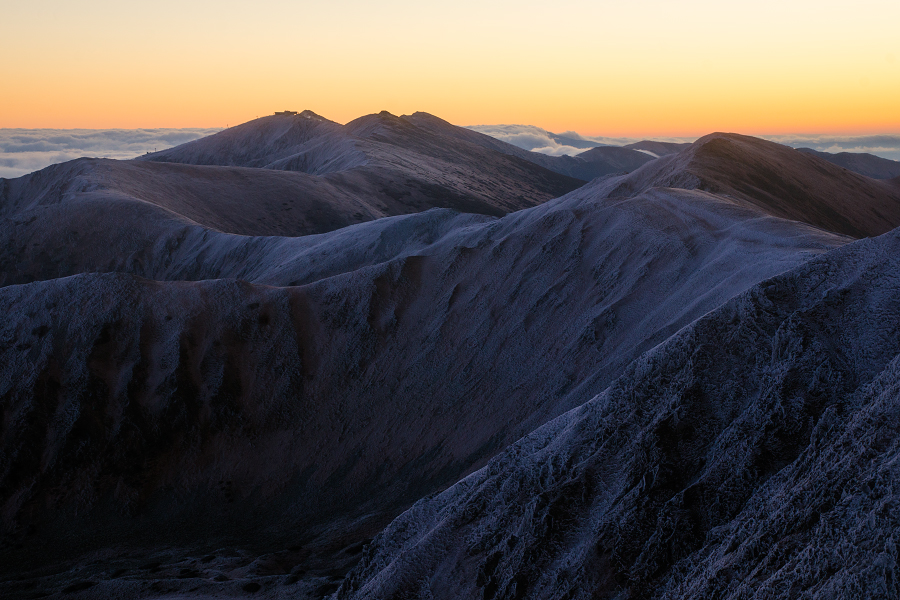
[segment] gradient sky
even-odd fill
[[[3,0],[3,31],[0,37],[0,128],[53,128],[225,127],[282,109],[310,109],[341,123],[382,109],[401,114],[427,110],[456,124],[529,123],[553,131],[573,130],[588,135],[626,136],[701,135],[718,129],[756,134],[815,132],[847,133],[900,132],[900,2],[896,0],[793,0],[717,1],[461,0],[454,2],[332,0],[328,2],[155,0],[151,2],[28,0]]]

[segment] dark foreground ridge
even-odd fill
[[[601,177],[560,197],[500,217],[438,208],[379,218],[316,235],[249,235],[320,218],[308,205],[293,221],[268,210],[298,180],[333,186],[332,175],[413,173],[470,200],[472,156],[509,161],[502,189],[519,194],[542,168],[430,115],[371,115],[342,126],[303,112],[237,127],[155,158],[182,162],[76,160],[0,184],[0,590],[3,598],[474,598],[889,597],[896,592],[896,434],[898,293],[896,232],[860,241],[827,230],[822,214],[855,231],[900,225],[890,202],[897,183],[867,179],[800,152],[741,136],[715,135],[651,161],[631,173]],[[299,161],[297,146],[348,141],[366,162],[318,173],[278,170],[272,163]],[[812,192],[827,187],[856,193],[818,198]],[[360,186],[352,198],[361,205],[375,198]],[[210,156],[228,158],[230,164],[198,164]],[[800,162],[781,161],[786,150]]]
[[[900,405],[900,235],[894,232],[876,239],[857,242],[762,283],[699,320],[630,365],[616,382],[601,394],[517,442],[481,470],[441,494],[418,503],[375,538],[352,577],[343,584],[337,598],[744,598],[751,597],[892,598],[898,596],[896,533],[900,527]]]

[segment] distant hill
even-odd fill
[[[856,153],[850,152],[830,153],[807,148],[797,148],[798,151],[816,156],[834,164],[847,169],[874,179],[889,179],[900,177],[900,161],[896,161],[866,153]]]
[[[574,172],[592,173],[594,177],[618,173],[628,173],[655,159],[651,156],[638,150],[625,147],[609,146],[599,146],[581,153],[574,158],[584,164],[581,170]]]
[[[441,119],[425,113],[419,112],[404,118],[417,125],[445,135],[457,136],[470,142],[530,161],[555,172],[586,181],[615,173],[627,173],[654,158],[636,150],[613,146],[598,146],[594,142],[588,146],[592,149],[574,156],[553,156],[526,150],[471,129],[456,127]]]
[[[45,207],[36,198],[52,199],[52,204],[88,201],[105,205],[109,211],[140,209],[140,202],[155,205],[176,217],[225,232],[247,235],[302,235],[318,233],[387,216],[413,213],[437,207],[497,216],[542,203],[580,187],[585,181],[554,172],[530,161],[450,135],[416,126],[408,120],[385,113],[367,116],[342,126],[308,112],[264,117],[182,145],[130,161],[82,159],[50,167],[20,178],[0,181],[0,215],[27,207],[39,210]]]
[[[681,143],[653,141],[646,140],[622,146],[626,148],[648,152],[657,157],[663,156],[676,153],[686,148],[692,144],[688,143]]]
[[[587,180],[612,174],[628,173],[654,159],[676,153],[688,147],[690,143],[667,142],[650,140],[645,140],[624,145],[606,144],[581,139],[567,138],[532,126],[477,126],[466,130],[478,132],[483,139],[479,141],[473,136],[469,136],[472,140],[503,152],[517,155],[560,173]],[[532,139],[527,134],[533,130],[538,140],[543,139],[550,140],[555,143],[585,150],[581,152],[558,156],[530,151],[523,141],[521,147],[512,145],[489,135],[509,135],[508,139],[516,139],[515,133],[519,132],[528,140]],[[417,113],[414,118],[424,113]]]
[[[629,175],[605,182],[608,196],[629,196],[654,187],[673,187],[704,190],[723,195],[743,204],[760,208],[773,216],[807,222],[823,229],[856,237],[874,236],[884,233],[900,224],[900,195],[897,188],[883,181],[875,180],[841,168],[816,156],[758,138],[728,133],[715,133],[701,138],[677,154],[671,154],[651,162]]]
[[[342,126],[310,111],[304,111],[296,115],[279,114],[261,118],[229,128],[215,134],[171,148],[139,157],[137,161],[166,162],[197,165],[232,166],[262,168],[276,168],[273,164],[303,155],[309,163],[302,169],[292,169],[312,174],[323,174],[365,164],[365,156],[355,149],[349,136],[344,135]]]

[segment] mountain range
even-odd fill
[[[830,153],[807,148],[798,148],[800,152],[811,154],[851,171],[876,179],[894,179],[900,177],[900,162],[862,152],[848,152]]]
[[[609,598],[890,597],[900,591],[896,570],[898,411],[900,179],[872,179],[810,154],[751,137],[717,132],[686,146],[649,142],[558,157],[532,153],[426,114],[372,114],[342,126],[307,111],[266,117],[133,161],[79,159],[0,183],[0,356],[0,593],[9,598]]]

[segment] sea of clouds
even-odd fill
[[[900,135],[871,135],[849,136],[823,135],[772,135],[760,137],[796,148],[805,147],[824,152],[835,153],[846,152],[867,153],[893,160],[900,161]]]
[[[587,149],[584,144],[573,145],[572,141],[588,142],[594,145],[610,145],[621,146],[647,139],[669,142],[694,142],[697,137],[668,137],[636,138],[584,136],[572,131],[556,134],[534,126],[524,125],[476,125],[468,128],[491,136],[521,148],[555,156],[566,154],[574,156]],[[900,135],[862,135],[858,136],[838,135],[760,135],[759,137],[796,148],[807,147],[820,151],[833,153],[846,152],[870,153],[881,157],[900,161]]]
[[[96,157],[122,159],[130,159],[155,150],[162,150],[215,133],[221,129],[190,128],[186,129],[119,129],[101,130],[79,129],[0,129],[0,177],[7,178],[17,177],[43,168],[52,164],[59,163],[82,157]]]
[[[186,129],[114,129],[108,130],[0,129],[0,178],[17,177],[43,168],[47,166],[81,157],[99,157],[121,159],[130,159],[149,152],[166,149],[217,132],[221,129],[190,128]],[[522,125],[480,125],[468,127],[524,149],[556,156],[567,154],[573,156],[597,145],[625,145],[648,138],[634,138],[585,136],[569,131],[556,134],[534,126]],[[874,135],[852,136],[824,135],[765,135],[760,137],[793,147],[806,147],[825,152],[865,152],[900,162],[900,135]],[[672,142],[693,142],[696,138],[655,137],[651,139]]]
[[[556,134],[535,126],[523,125],[477,125],[467,127],[521,148],[554,156],[567,155],[573,156],[593,147],[604,145],[620,146],[641,140],[638,138],[620,138],[596,136],[584,136],[572,131],[568,131]],[[693,139],[669,138],[658,138],[662,141],[693,141]]]

